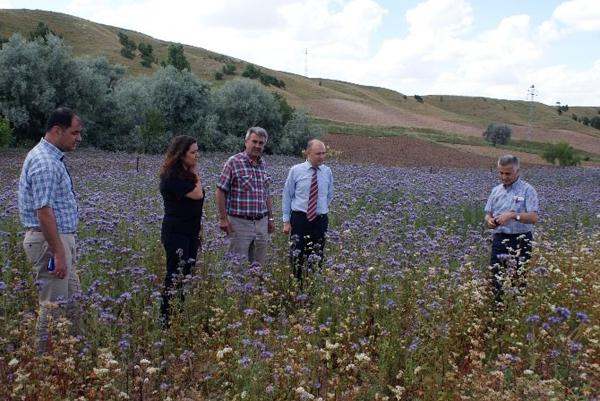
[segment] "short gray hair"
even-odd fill
[[[518,157],[508,154],[500,157],[499,156],[498,163],[498,167],[503,166],[511,165],[513,166],[515,170],[519,170],[520,165]]]
[[[267,131],[264,128],[256,126],[258,127],[250,127],[247,131],[245,136],[245,140],[248,140],[252,133],[253,133],[265,139],[265,144],[268,140],[268,135]]]

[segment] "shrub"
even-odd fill
[[[508,125],[504,124],[492,124],[494,123],[488,125],[487,129],[483,133],[483,137],[494,146],[498,144],[505,145],[509,142],[512,133],[512,129]]]
[[[11,129],[10,122],[5,118],[0,116],[0,148],[8,146],[12,143],[14,139],[13,132],[12,127]]]
[[[424,103],[424,99],[419,95],[414,95],[415,100],[420,103]]]
[[[185,56],[184,51],[183,45],[179,44],[172,44],[168,46],[168,53],[167,60],[161,64],[165,67],[168,65],[173,65],[177,69],[181,71],[185,69],[186,70],[190,71],[190,66],[189,62]]]
[[[284,126],[278,146],[276,150],[278,153],[300,155],[305,148],[308,141],[313,138],[320,138],[322,135],[322,129],[313,123],[309,115],[303,111],[294,111],[286,125]]]
[[[135,52],[137,48],[136,44],[133,40],[129,39],[127,35],[119,31],[118,33],[119,41],[122,46],[120,52],[122,56],[129,59],[133,59],[135,56]]]
[[[146,44],[142,42],[140,42],[138,46],[138,50],[140,51],[141,57],[142,60],[140,62],[142,66],[149,68],[151,67],[153,63],[156,63],[156,57],[155,57],[153,52],[153,48],[151,44]]]
[[[591,126],[597,129],[600,129],[600,116],[594,116],[590,121],[590,126]]]
[[[574,149],[567,143],[558,143],[550,145],[544,152],[542,156],[545,160],[553,164],[555,164],[557,160],[560,166],[572,166],[579,165],[581,161],[581,158],[575,154]]]
[[[14,131],[15,143],[37,141],[44,128],[48,113],[56,107],[62,105],[71,107],[78,111],[84,122],[88,134],[92,136],[97,132],[106,129],[112,122],[112,118],[109,114],[111,109],[111,89],[124,73],[124,67],[109,64],[105,58],[74,58],[62,39],[50,34],[45,43],[39,40],[27,42],[20,34],[14,34],[0,51],[0,113],[10,121]]]
[[[235,75],[236,67],[234,64],[228,63],[222,67],[222,73],[226,75]]]
[[[281,129],[281,117],[279,104],[272,95],[268,92],[257,82],[245,79],[228,81],[218,90],[214,94],[212,98],[212,110],[218,117],[217,128],[221,135],[237,137],[241,147],[243,140],[241,139],[248,128],[254,126],[260,126],[266,129],[269,134],[268,146],[271,150],[278,140],[277,135]]]
[[[223,80],[223,73],[219,71],[218,71],[216,72],[215,72],[214,76],[215,80]]]

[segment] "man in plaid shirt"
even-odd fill
[[[75,234],[78,222],[78,209],[72,181],[64,161],[64,152],[73,151],[80,142],[82,126],[80,118],[68,108],[57,108],[49,117],[44,137],[28,154],[24,162],[19,182],[18,202],[21,220],[26,232],[23,244],[27,258],[34,266],[39,293],[39,313],[36,327],[37,347],[40,353],[47,351],[50,340],[49,332],[56,332],[57,318],[64,316],[71,320],[71,335],[79,334],[79,310],[76,300],[80,290],[80,283],[75,266],[76,255]],[[54,323],[53,330],[49,330],[49,318],[51,313]],[[64,302],[67,306],[60,306]]]
[[[216,199],[219,215],[219,226],[230,238],[230,252],[245,256],[251,262],[255,261],[264,266],[266,258],[266,253],[269,236],[275,229],[272,211],[272,203],[270,189],[271,178],[267,174],[265,161],[261,158],[268,136],[266,130],[260,127],[250,127],[247,132],[245,138],[245,151],[228,158],[217,184]]]

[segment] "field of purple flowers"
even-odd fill
[[[267,266],[248,266],[225,255],[227,242],[218,229],[214,201],[214,185],[227,154],[203,155],[200,162],[207,195],[203,251],[193,276],[181,278],[186,296],[177,307],[170,330],[163,331],[158,322],[160,293],[164,272],[164,255],[159,239],[162,204],[157,188],[161,156],[141,156],[137,172],[135,156],[81,150],[69,155],[69,164],[79,198],[81,219],[78,234],[79,272],[83,287],[82,302],[87,327],[82,338],[56,337],[51,355],[37,356],[33,348],[37,297],[30,265],[25,261],[16,198],[18,176],[25,151],[2,151],[0,167],[0,399],[5,400],[555,400],[596,400],[600,393],[600,169],[526,169],[522,175],[538,189],[542,210],[525,292],[508,291],[504,307],[494,311],[487,283],[490,235],[482,226],[484,201],[498,178],[491,170],[389,168],[331,163],[336,182],[325,265],[321,272],[313,272],[301,292],[287,265],[287,241],[277,228]],[[269,160],[276,195],[281,191],[289,166],[299,160],[270,156]],[[53,322],[65,333],[66,322]]]

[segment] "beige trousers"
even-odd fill
[[[76,251],[75,236],[71,234],[60,234],[66,257],[67,269],[67,276],[62,279],[55,278],[47,269],[51,254],[44,236],[42,232],[32,231],[27,231],[23,243],[26,256],[29,262],[33,264],[33,270],[39,294],[39,313],[36,326],[36,343],[38,352],[42,353],[47,350],[49,335],[57,335],[57,322],[60,317],[64,317],[71,321],[70,335],[77,335],[81,333],[80,320],[80,310],[76,295],[81,292],[80,282],[76,269]]]
[[[270,238],[268,231],[268,218],[266,217],[259,220],[248,220],[232,216],[228,216],[229,220],[234,231],[229,234],[230,240],[230,252],[247,257],[250,262],[257,262],[264,266],[266,259],[267,246]]]

